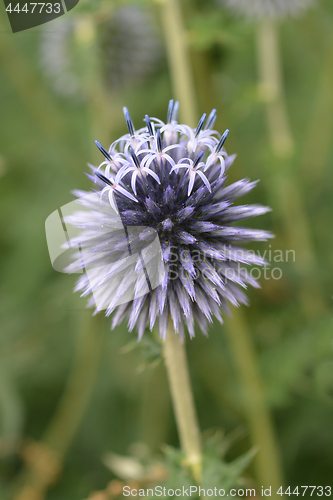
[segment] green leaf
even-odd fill
[[[223,489],[227,492],[232,488],[238,485],[242,474],[251,462],[253,457],[257,450],[253,448],[247,452],[228,464],[218,457],[204,456],[203,463],[203,475],[202,486],[204,489],[217,487],[217,489]]]
[[[201,488],[207,490],[217,488],[217,490],[224,489],[226,493],[232,488],[240,485],[241,476],[250,463],[257,450],[253,448],[236,459],[230,462],[226,462],[221,456],[229,447],[235,436],[230,438],[219,433],[215,433],[207,442],[203,452],[203,471]],[[200,498],[194,490],[196,485],[191,475],[190,470],[186,466],[184,454],[179,450],[169,446],[163,449],[165,456],[165,464],[168,474],[168,480],[161,485],[167,490],[188,489],[192,486],[192,491],[191,498]],[[223,445],[226,440],[227,444]],[[170,498],[176,498],[176,494],[175,496]]]

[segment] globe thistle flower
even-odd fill
[[[222,0],[222,3],[241,14],[251,18],[256,18],[269,17],[273,18],[278,17],[283,17],[289,15],[296,15],[310,6],[313,2],[313,0]]]
[[[143,81],[153,73],[158,63],[162,58],[162,49],[151,13],[147,10],[137,5],[129,5],[115,10],[107,21],[99,24],[96,36],[97,47],[99,51],[103,65],[102,69],[105,74],[106,83],[110,89],[118,89],[124,86],[134,85]],[[56,21],[55,29],[51,31],[49,26],[43,27],[40,45],[40,65],[46,79],[50,81],[55,91],[64,97],[76,97],[80,99],[85,98],[85,90],[82,83],[84,71],[84,61],[80,55],[80,21],[85,18],[80,17],[73,18],[62,17]]]
[[[206,335],[208,323],[215,317],[222,323],[221,312],[229,313],[228,302],[236,306],[247,303],[247,298],[242,289],[249,285],[260,286],[243,265],[264,265],[265,261],[253,252],[245,250],[242,245],[250,241],[262,241],[272,237],[272,233],[232,225],[233,223],[268,212],[269,208],[259,205],[234,205],[235,200],[252,190],[257,183],[245,178],[228,186],[226,173],[235,159],[235,155],[229,156],[224,147],[228,131],[221,136],[212,128],[217,117],[214,109],[208,118],[204,114],[195,129],[177,122],[178,103],[170,102],[166,122],[145,116],[145,126],[136,131],[126,107],[124,112],[129,132],[113,143],[107,151],[97,140],[97,146],[106,159],[87,176],[96,183],[93,194],[77,190],[78,202],[86,209],[69,216],[64,220],[82,231],[71,243],[85,249],[84,262],[79,251],[74,263],[69,266],[68,272],[79,272],[88,265],[93,267],[93,272],[82,274],[75,289],[80,290],[84,296],[92,294],[89,305],[96,304],[96,294],[102,297],[107,316],[114,312],[112,328],[127,317],[130,331],[136,326],[140,339],[147,327],[153,328],[157,322],[160,337],[165,337],[170,316],[177,333],[183,338],[185,325],[193,338],[195,320]],[[157,234],[160,251],[160,263],[154,258],[159,252],[151,244]],[[153,285],[149,283],[148,277],[157,266],[158,279]],[[136,281],[134,275],[139,266],[145,271]],[[131,285],[134,292],[128,301],[128,291]],[[118,270],[122,270],[121,278],[115,281]],[[123,258],[128,249],[128,257]]]
[[[111,88],[120,88],[124,86],[134,85],[144,81],[156,70],[156,66],[162,58],[162,46],[155,27],[156,23],[152,15],[148,10],[136,5],[126,5],[116,10],[107,23],[102,27],[100,39],[103,52],[103,60],[105,63],[104,71],[108,82]]]

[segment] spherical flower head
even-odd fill
[[[79,16],[68,19],[64,17],[56,21],[55,30],[50,30],[49,25],[42,29],[40,47],[40,64],[43,74],[60,96],[83,99],[86,93],[84,85],[85,59],[82,55],[86,43],[85,36],[91,36],[96,46],[103,65],[107,86],[113,90],[143,82],[153,74],[163,57],[163,52],[152,14],[146,9],[137,5],[127,5],[114,10],[109,19],[98,25],[96,30],[87,35],[86,16]],[[94,24],[89,28],[94,30]]]
[[[154,18],[150,11],[139,5],[125,5],[112,12],[112,16],[103,27],[100,34],[101,43],[103,50],[104,69],[108,83],[113,88],[120,88],[124,86],[136,85],[145,81],[155,72],[161,61],[163,54],[161,42],[159,38]]]
[[[85,211],[75,213],[65,220],[81,230],[80,235],[71,241],[85,251],[84,260],[80,251],[74,263],[69,266],[68,272],[77,272],[90,266],[91,270],[80,277],[76,289],[91,297],[89,305],[97,305],[97,309],[106,309],[107,316],[113,313],[112,328],[127,317],[130,331],[136,326],[140,339],[148,326],[151,330],[156,322],[160,337],[164,338],[170,318],[177,333],[183,338],[185,326],[192,338],[195,320],[204,334],[214,316],[222,323],[221,312],[229,313],[228,302],[236,306],[248,301],[242,289],[248,285],[260,286],[243,265],[264,265],[265,261],[253,252],[245,250],[241,245],[250,241],[262,241],[272,237],[270,232],[237,226],[233,228],[233,223],[268,212],[269,208],[259,205],[235,205],[235,200],[250,191],[257,184],[246,178],[227,186],[227,171],[235,159],[235,155],[229,156],[224,147],[229,131],[225,131],[221,137],[213,128],[217,111],[212,111],[208,117],[204,114],[195,129],[177,122],[178,103],[170,101],[166,123],[146,115],[144,127],[136,131],[126,107],[124,112],[129,132],[111,145],[107,151],[97,140],[96,144],[106,159],[88,176],[96,183],[94,193],[76,192]]]
[[[284,17],[289,15],[294,16],[300,13],[312,4],[314,0],[221,0],[223,4],[224,4],[237,12],[250,18],[261,18],[266,17],[277,18]]]

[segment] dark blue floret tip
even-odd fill
[[[131,137],[133,137],[135,132],[132,120],[129,113],[128,109],[125,107],[124,106],[123,111],[125,118],[128,130]]]
[[[158,152],[162,152],[162,144],[161,133],[159,129],[158,130],[156,135],[157,145]]]
[[[199,163],[203,157],[204,156],[204,152],[202,150],[196,157],[193,164],[193,167],[196,167]]]
[[[147,115],[145,115],[145,119],[149,135],[151,136],[155,135],[154,134],[151,121],[149,116]]]
[[[206,113],[204,113],[199,121],[198,125],[195,132],[195,137],[197,137],[202,129],[205,121],[206,119]]]
[[[172,100],[169,101],[167,116],[167,123],[170,124],[172,120],[173,111],[174,105],[174,101]]]
[[[229,133],[229,129],[226,129],[221,138],[216,148],[216,153],[220,152],[227,138]]]
[[[129,150],[130,154],[136,167],[139,168],[140,168],[140,162],[132,147],[130,145]]]
[[[95,175],[101,180],[105,183],[111,186],[112,184],[108,178],[99,172],[95,172]]]
[[[99,142],[100,141],[95,140],[95,143],[96,145],[100,151],[104,156],[104,157],[110,161],[112,161],[112,157],[110,155],[105,149]]]
[[[215,123],[217,117],[216,110],[217,109],[213,109],[208,117],[207,121],[204,128],[205,130],[212,129]]]

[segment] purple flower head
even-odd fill
[[[206,335],[208,323],[215,317],[222,323],[221,312],[229,313],[228,302],[236,306],[248,301],[242,289],[248,285],[259,286],[244,265],[264,265],[265,261],[253,252],[244,249],[241,245],[250,241],[263,241],[273,236],[269,232],[233,226],[234,222],[265,213],[270,209],[260,205],[234,205],[236,199],[250,191],[257,183],[244,179],[227,186],[225,173],[234,161],[235,155],[229,157],[224,148],[228,130],[221,137],[213,128],[216,117],[214,109],[207,118],[204,114],[195,129],[177,122],[178,103],[170,101],[166,122],[145,116],[145,126],[136,131],[126,107],[124,111],[129,133],[114,142],[107,151],[98,141],[95,142],[105,159],[97,168],[91,166],[93,174],[88,176],[96,183],[94,193],[78,192],[79,202],[87,210],[75,213],[66,220],[81,230],[78,240],[86,252],[84,264],[79,254],[68,270],[75,273],[88,265],[93,266],[92,272],[83,274],[79,279],[76,289],[82,291],[82,295],[92,295],[88,305],[96,305],[96,296],[102,299],[107,316],[113,313],[112,328],[127,318],[130,331],[136,326],[140,339],[146,328],[152,329],[156,322],[161,338],[165,337],[169,318],[183,339],[185,326],[192,338],[194,334],[194,321]],[[140,270],[139,278],[133,277]],[[152,272],[157,279],[152,281]]]

